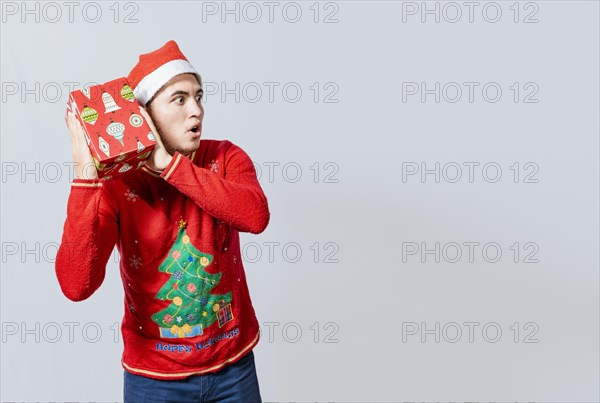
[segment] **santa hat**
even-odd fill
[[[152,52],[140,55],[137,65],[132,69],[127,78],[129,83],[138,102],[143,106],[172,78],[178,75],[186,73],[193,73],[197,78],[201,85],[201,78],[199,74],[193,67],[182,53],[174,40],[170,40],[162,47]]]

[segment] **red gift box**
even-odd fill
[[[156,143],[154,136],[148,124],[140,112],[138,103],[125,77],[99,85],[93,86],[70,92],[67,110],[74,113],[84,129],[86,139],[95,163],[99,178],[104,180],[114,177],[141,166],[150,155]]]

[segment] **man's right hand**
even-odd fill
[[[98,174],[93,158],[86,141],[84,130],[79,121],[72,112],[68,112],[65,118],[71,138],[72,146],[72,157],[75,164],[75,174],[77,179],[98,179]]]

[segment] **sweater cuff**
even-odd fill
[[[75,187],[82,187],[86,188],[101,187],[103,184],[101,180],[102,179],[96,178],[92,179],[74,178],[71,183],[72,188]]]
[[[167,165],[160,175],[163,179],[168,180],[169,178],[177,168],[177,167],[180,163],[182,158],[185,158],[185,156],[177,151],[175,151],[173,155],[173,157],[169,164]]]

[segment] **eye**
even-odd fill
[[[203,94],[200,94],[196,96],[197,101],[200,102],[202,100],[203,96]]]
[[[183,103],[179,102],[181,100],[182,102],[184,98],[182,97],[184,96],[180,96],[176,98],[175,97],[175,101],[176,103],[181,105]]]

